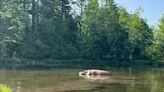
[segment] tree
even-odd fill
[[[83,39],[84,43],[83,41],[85,47],[84,51],[83,55],[84,53],[84,57],[89,58],[95,58],[96,56],[91,57],[93,56],[91,55],[94,54],[93,51],[93,44],[92,44],[95,38],[94,39],[95,34],[98,30],[98,20],[97,20],[99,13],[99,5],[98,0],[92,0],[88,1],[88,3],[84,11],[82,21],[83,21],[82,28],[84,30],[81,30],[81,34],[83,34]]]
[[[102,49],[101,54],[102,52],[101,58],[105,58],[107,59],[120,57],[121,56],[120,51],[122,48],[124,41],[125,38],[126,40],[126,33],[121,27],[119,23],[119,18],[118,9],[116,5],[113,0],[106,0],[104,6],[102,6],[99,14],[99,18],[98,19],[99,23],[98,28],[99,26],[99,34],[98,32],[97,37],[100,37],[101,40],[97,41],[98,42],[97,45],[101,43],[99,42],[105,42],[103,43],[102,44],[103,47],[99,47]],[[104,47],[103,45],[104,43]]]
[[[0,31],[3,36],[1,36],[1,40],[3,44],[6,44],[3,46],[6,46],[7,52],[7,56],[12,57],[13,53],[15,52],[17,48],[15,47],[19,42],[19,41],[23,39],[23,33],[24,33],[23,29],[25,28],[26,24],[26,23],[28,20],[28,14],[24,11],[22,9],[21,4],[20,2],[16,0],[12,0],[8,1],[9,0],[4,0],[2,1],[1,2],[2,6],[1,4],[0,20]]]
[[[153,37],[153,33],[151,29],[149,27],[145,22],[144,20],[139,18],[138,15],[134,14],[135,15],[132,15],[131,19],[131,23],[130,27],[131,26],[129,30],[129,42],[131,46],[129,47],[131,47],[130,54],[130,59],[134,58],[133,57],[132,54],[134,54],[138,56],[137,54],[141,55],[142,51],[145,51],[145,49],[147,46],[152,44]]]
[[[35,40],[36,39],[37,27],[38,22],[37,24],[38,20],[38,9],[37,11],[38,7],[37,4],[38,6],[38,1],[36,0],[32,0],[32,10],[31,8],[32,16],[32,30],[31,28],[32,32],[31,31],[32,35],[32,39]]]
[[[120,7],[119,10],[119,21],[122,27],[128,34],[128,39],[126,43],[126,49],[127,53],[129,53],[128,57],[129,57],[130,61],[131,60],[134,58],[140,58],[142,57],[143,59],[145,54],[146,56],[146,51],[149,46],[153,43],[153,33],[152,29],[148,26],[144,19],[140,18],[139,15],[141,10],[140,9],[136,10],[137,11],[132,14],[129,14],[124,8]]]
[[[8,57],[19,56],[19,58],[36,59],[71,59],[75,58],[94,59],[136,59],[148,57],[147,52],[150,54],[152,52],[149,52],[150,48],[154,48],[154,51],[157,51],[159,57],[163,57],[162,51],[163,51],[163,26],[164,22],[162,17],[158,27],[157,32],[155,36],[156,40],[154,43],[156,45],[152,45],[154,38],[152,29],[149,26],[144,19],[140,17],[140,9],[139,9],[133,13],[128,13],[124,7],[118,7],[114,0],[104,0],[103,4],[100,5],[99,0],[76,0],[75,2],[70,0],[12,0],[0,0],[0,5],[0,56],[4,57]]]
[[[36,33],[38,33],[38,38],[37,40],[42,43],[43,47],[42,46],[40,47],[44,49],[46,46],[45,52],[47,53],[41,58],[52,58],[57,59],[64,58],[68,58],[77,56],[76,50],[75,45],[74,47],[76,40],[75,42],[76,37],[75,33],[77,29],[76,26],[76,24],[70,12],[70,3],[66,0],[58,1],[60,0],[48,0],[50,1],[41,0],[38,9],[39,7],[38,13],[39,11],[39,17],[38,30],[40,30]],[[40,50],[37,51],[40,52]],[[38,55],[37,55],[35,56],[40,56]]]
[[[156,40],[154,45],[155,45],[157,52],[156,50],[157,54],[157,57],[161,59],[162,58],[164,58],[164,52],[163,54],[164,50],[164,15],[162,15],[161,19],[160,17],[159,25],[157,27],[159,28],[157,29],[155,35],[156,33],[155,38]]]

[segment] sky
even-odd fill
[[[159,20],[162,15],[163,13],[164,15],[164,0],[115,0],[115,1],[117,4],[122,6],[127,9],[128,12],[133,12],[140,7],[142,7],[143,11],[144,10],[141,14],[142,19],[143,18],[146,18],[147,19],[147,23],[151,26],[156,25],[159,23]]]

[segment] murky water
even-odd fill
[[[164,92],[164,69],[148,69],[144,70],[140,69],[141,70],[135,69],[130,69],[132,68],[126,69],[115,69],[111,68],[106,70],[111,72],[112,76],[109,78],[102,80],[98,80],[86,79],[78,76],[78,72],[84,70],[82,69],[73,69],[67,68],[69,69],[59,69],[39,70],[7,70],[1,69],[0,72],[0,83],[4,84],[12,88],[13,92]]]

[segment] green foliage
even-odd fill
[[[114,0],[105,0],[101,6],[98,0],[77,0],[77,2],[72,2],[69,0],[36,0],[38,1],[32,0],[4,0],[0,0],[0,7],[0,57],[8,58],[11,57],[23,58],[36,60],[47,59],[74,59],[78,58],[82,59],[113,59],[122,60],[145,59],[150,59],[154,60],[164,58],[163,48],[164,44],[163,42],[164,34],[164,17],[162,17],[159,24],[157,29],[150,28],[145,19],[141,18],[140,14],[142,10],[141,8],[137,9],[134,13],[128,13],[126,9],[120,6],[118,7]],[[77,10],[73,8],[79,9]],[[157,30],[154,32],[152,31]]]
[[[156,49],[157,57],[160,58],[164,58],[164,52],[163,54],[164,50],[164,15],[163,15],[160,20],[159,23],[159,25],[157,27],[159,28],[155,29],[155,39],[156,39],[154,43],[154,47],[156,47],[153,49]]]
[[[12,92],[10,88],[2,84],[0,84],[0,92]]]
[[[39,40],[37,40],[33,42],[30,42],[26,43],[28,42],[23,42],[19,48],[20,50],[20,52],[18,52],[19,56],[22,58],[34,59],[35,60],[47,58],[49,57],[49,53],[48,55],[49,51],[49,46],[48,46]]]
[[[7,52],[5,43],[2,41],[0,41],[0,57],[3,58],[7,56]]]
[[[128,38],[125,45],[126,46],[125,50],[127,55],[130,60],[136,58],[145,58],[147,56],[147,52],[145,52],[149,49],[147,48],[150,48],[153,43],[154,38],[153,34],[153,30],[148,26],[145,20],[139,17],[140,11],[141,10],[138,10],[132,14],[129,14],[124,8],[120,7],[118,11],[119,15],[120,15],[119,18],[119,22],[124,30],[128,33]]]

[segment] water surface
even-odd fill
[[[110,78],[103,80],[95,80],[85,79],[81,77],[78,76],[78,72],[84,70],[82,69],[74,69],[67,68],[63,69],[58,69],[38,70],[9,70],[1,69],[0,72],[0,83],[2,83],[8,85],[11,89],[12,87],[13,92],[164,92],[164,69],[160,68],[161,69],[143,69],[145,70],[139,69],[135,69],[129,68],[123,69],[118,69],[114,68],[106,69],[105,70],[109,71],[113,74]]]

